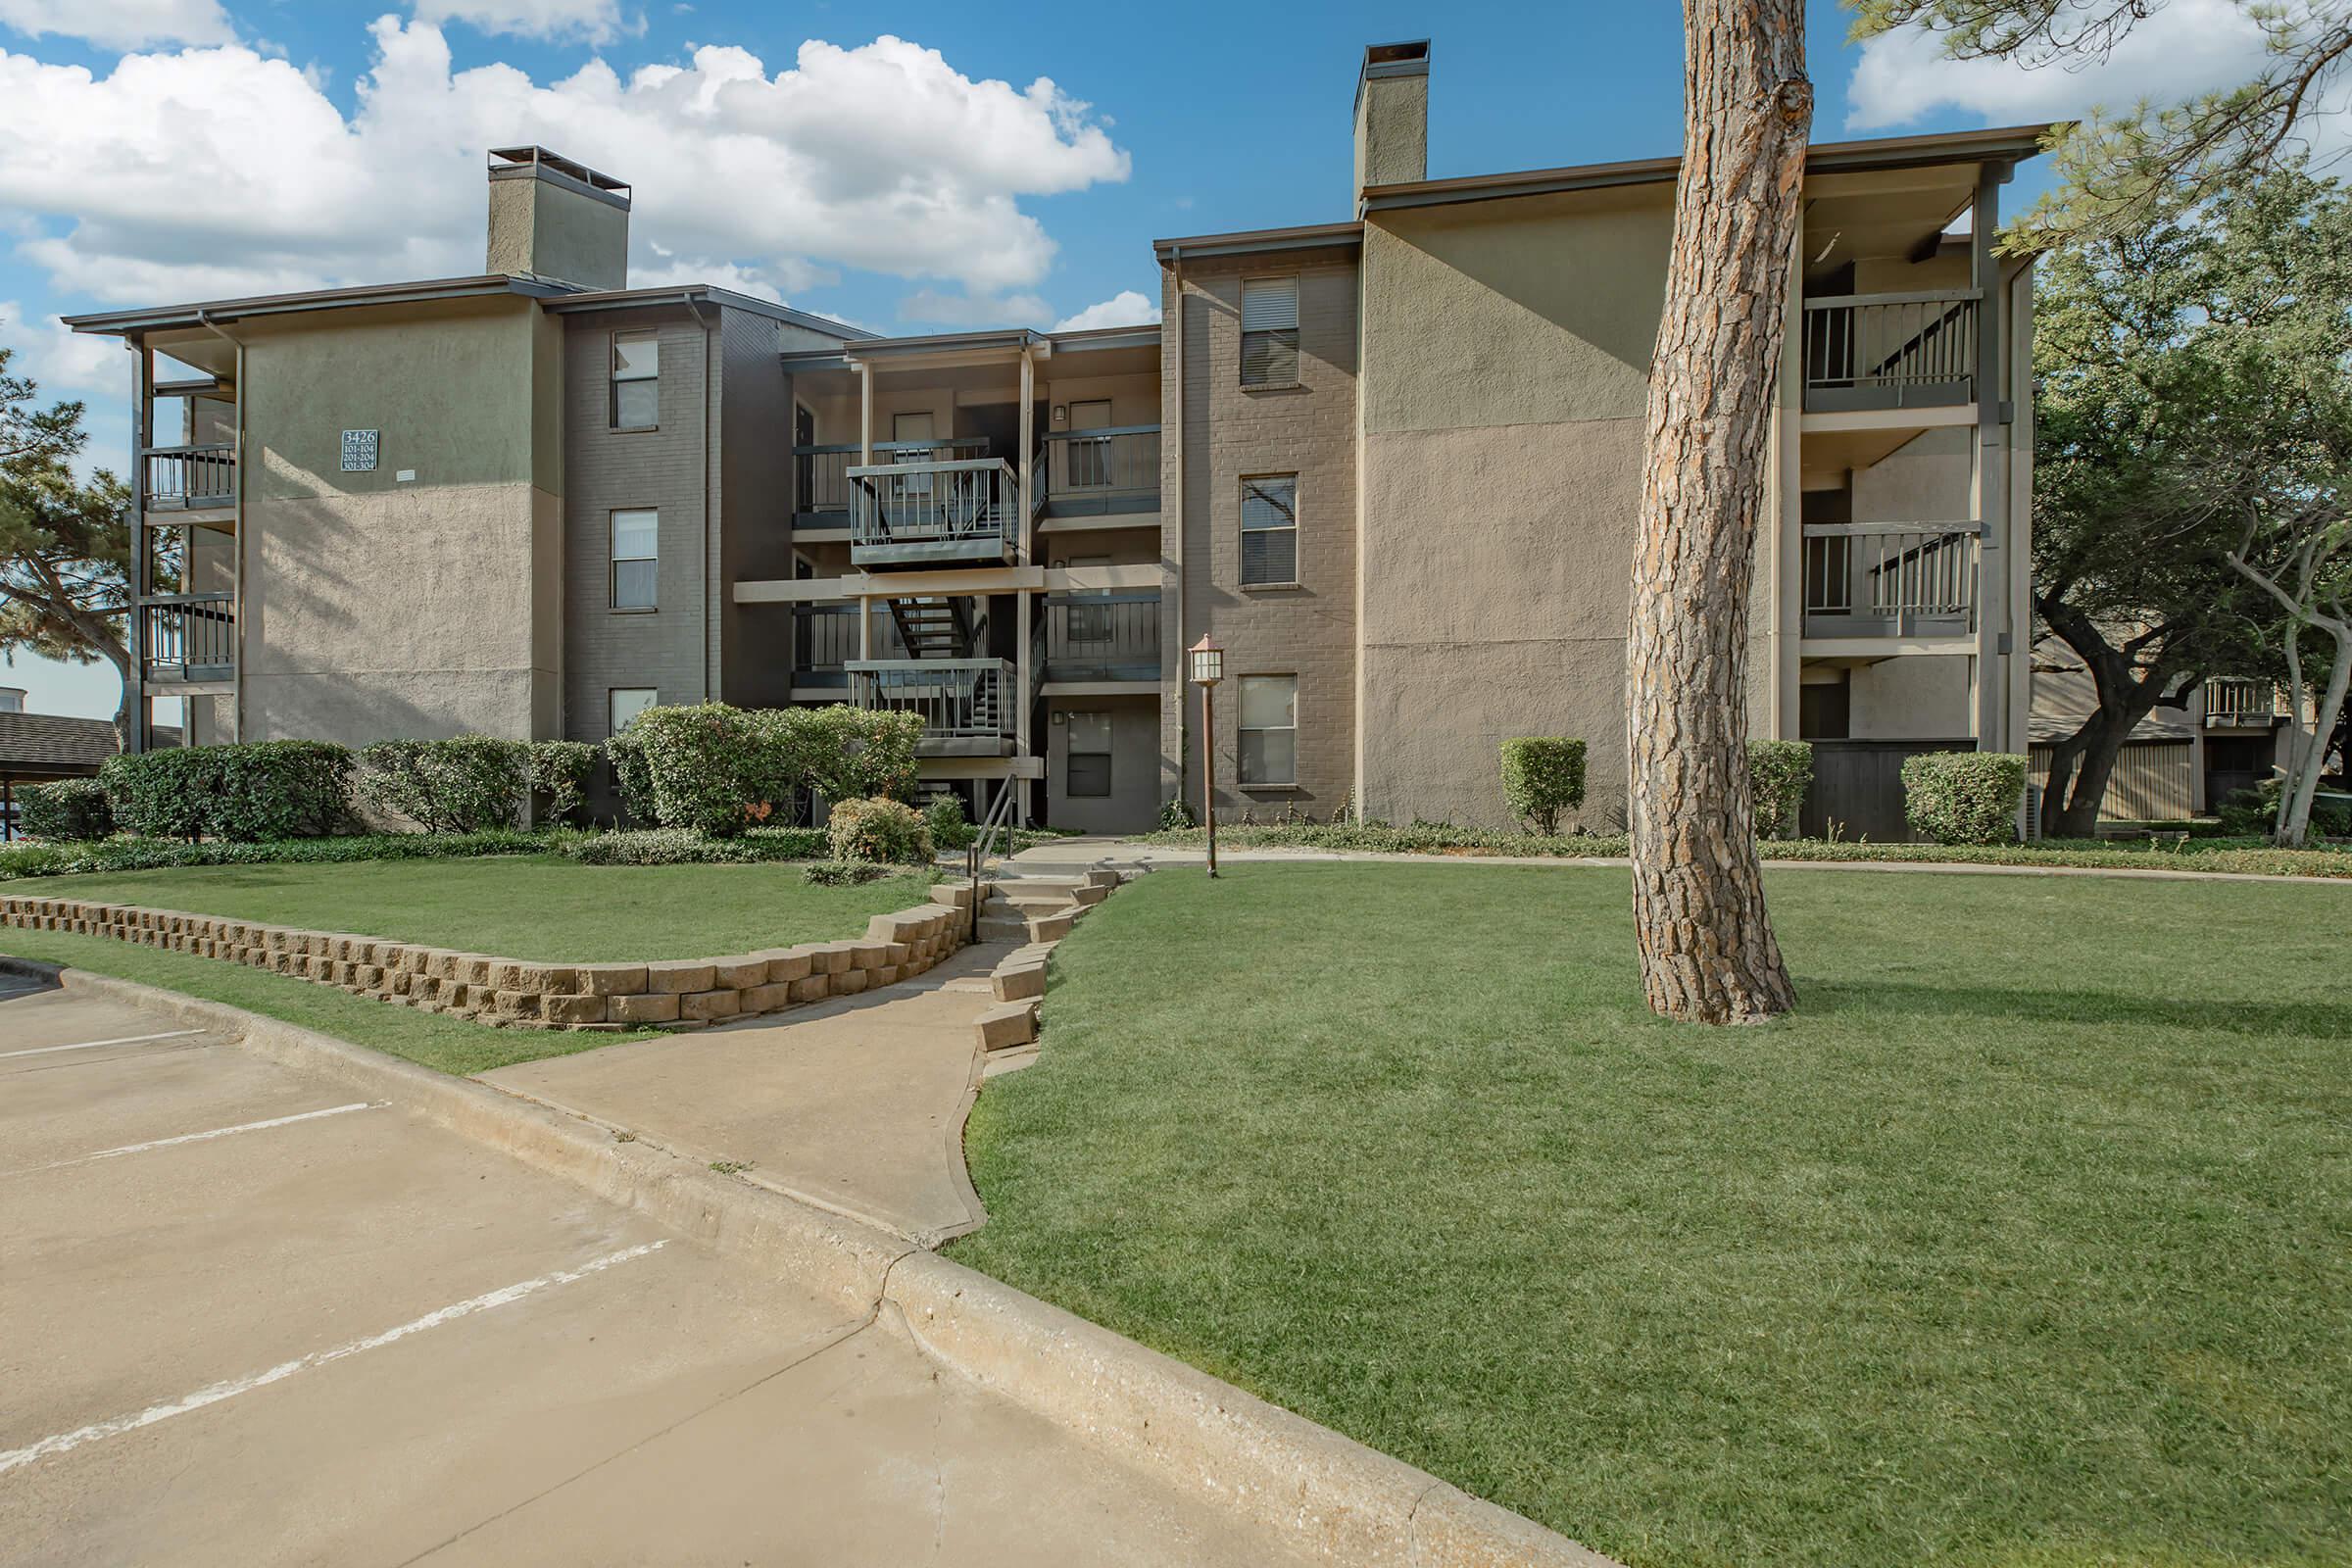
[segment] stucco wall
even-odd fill
[[[1053,826],[1089,832],[1139,831],[1153,826],[1159,803],[1157,760],[1157,706],[1154,697],[1060,697],[1049,699],[1044,732],[1047,771],[1047,818]],[[1072,799],[1066,794],[1068,726],[1056,718],[1070,712],[1108,712],[1111,716],[1112,745],[1111,795]]]
[[[1970,735],[1975,720],[1971,703],[1970,659],[1964,656],[1915,655],[1886,660],[1851,670],[1849,737],[1855,740],[1951,738]]]
[[[555,733],[562,653],[552,593],[557,437],[537,399],[546,384],[534,368],[552,339],[536,305],[514,298],[318,314],[246,324],[247,470],[244,703],[245,738],[317,737],[358,744],[388,737],[448,735],[469,729],[521,738]],[[341,472],[341,433],[348,428],[380,430],[378,465],[372,472]]]
[[[493,178],[489,181],[486,267],[489,271],[538,275],[596,289],[626,287],[628,212],[547,179],[532,177]]]
[[[746,310],[720,311],[720,357],[717,396],[719,427],[719,564],[711,604],[718,618],[721,698],[737,706],[776,706],[789,701],[792,619],[789,606],[735,606],[730,588],[737,580],[789,573],[792,484],[790,383],[780,368],[778,322]]]

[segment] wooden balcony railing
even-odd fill
[[[180,510],[219,508],[234,505],[236,461],[233,444],[206,444],[148,448],[145,452],[145,502],[150,510]]]
[[[1950,290],[1813,298],[1803,302],[1804,408],[1808,411],[1844,411],[1961,405],[1976,401],[1978,290]]]
[[[854,487],[852,518],[852,560],[860,565],[1007,559],[1018,539],[1019,477],[1011,465],[998,458],[852,466],[846,472]]]
[[[139,607],[144,625],[148,678],[197,680],[231,675],[237,660],[233,596],[227,593],[206,593],[148,600]]]
[[[1046,441],[1047,508],[1051,515],[1078,515],[1157,510],[1159,485],[1160,426],[1152,424],[1049,434]]]
[[[794,446],[794,514],[801,518],[817,518],[824,514],[847,514],[852,507],[855,487],[847,474],[850,467],[858,465],[861,448],[855,444]],[[873,449],[878,464],[942,462],[984,458],[989,455],[989,442],[982,437],[918,441],[876,442]],[[819,519],[833,526],[846,525],[841,521]]]
[[[1159,589],[1053,595],[1048,599],[1046,660],[1049,678],[1058,680],[1157,680],[1161,666]]]
[[[1009,661],[992,659],[956,661],[854,661],[847,664],[852,704],[863,708],[912,711],[923,717],[923,740],[999,740],[1014,734],[1015,665]]]
[[[1981,525],[1975,523],[1934,524],[1901,523],[1809,524],[1803,528],[1804,634],[1809,637],[1926,637],[1970,635],[1974,632],[1979,592]]]
[[[2277,688],[2271,681],[2240,677],[2216,677],[2206,681],[2203,688],[2203,716],[2208,726],[2269,726],[2280,711]]]

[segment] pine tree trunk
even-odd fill
[[[1710,1023],[1757,1021],[1792,1008],[1793,992],[1766,914],[1744,755],[1747,736],[1745,660],[1755,534],[1768,514],[1764,482],[1813,94],[1804,74],[1803,0],[1686,0],[1686,129],[1664,310],[1650,374],[1646,457],[1628,652],[1630,804],[1635,913],[1645,993],[1656,1013]]]

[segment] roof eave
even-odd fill
[[[414,282],[247,297],[61,318],[74,331],[102,335],[117,335],[231,321],[259,316],[512,294],[532,298],[553,298],[579,292],[570,286],[514,274],[487,274],[470,277],[418,280]]]
[[[1164,263],[1180,255],[1186,258],[1204,258],[1294,250],[1360,247],[1363,227],[1360,221],[1344,222],[1158,239],[1153,241],[1154,254]]]

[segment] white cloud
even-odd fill
[[[17,351],[10,370],[30,376],[37,382],[42,402],[92,393],[128,395],[130,359],[118,340],[74,333],[54,317],[33,318],[18,301],[0,301],[0,346]]]
[[[2043,64],[2037,67],[1988,60],[1955,61],[1943,58],[1940,38],[1914,27],[1884,35],[1865,44],[1848,87],[1848,129],[1880,130],[1951,109],[1983,115],[1988,122],[2007,123],[2078,118],[2095,106],[2123,109],[2143,98],[2164,104],[2248,80],[2264,67],[2262,33],[2236,0],[2176,0],[2146,17],[2103,59],[2076,65]]]
[[[1157,304],[1135,290],[1122,290],[1110,299],[1099,302],[1055,322],[1053,331],[1076,331],[1098,328],[1157,323],[1161,318],[1161,309]]]
[[[155,43],[212,44],[231,41],[236,34],[218,0],[0,0],[0,25],[29,36],[55,35],[77,38],[105,48],[127,49]]]
[[[302,71],[239,45],[125,57],[107,75],[0,51],[0,210],[48,220],[20,250],[66,286],[117,301],[162,302],[309,286],[477,272],[482,265],[484,148],[537,141],[636,183],[632,228],[638,256],[659,276],[684,256],[791,289],[836,266],[951,281],[977,299],[1032,287],[1049,270],[1055,245],[1017,200],[1126,178],[1130,164],[1083,104],[1042,77],[1025,88],[962,76],[936,52],[888,36],[851,50],[809,40],[791,69],[772,74],[743,49],[702,46],[687,66],[646,66],[623,78],[600,59],[545,85],[504,63],[456,72],[439,29],[386,16],[371,25],[378,53],[347,119]]]
[[[973,328],[1017,325],[1041,325],[1053,317],[1052,307],[1035,293],[1017,293],[1000,297],[984,294],[956,295],[925,288],[902,299],[897,310],[901,321],[948,324],[955,327]]]
[[[642,19],[633,30],[625,26],[617,0],[418,0],[414,11],[417,21],[436,24],[449,21],[465,21],[483,32],[525,35],[546,38],[577,38],[593,44],[606,44],[629,30],[643,31]]]

